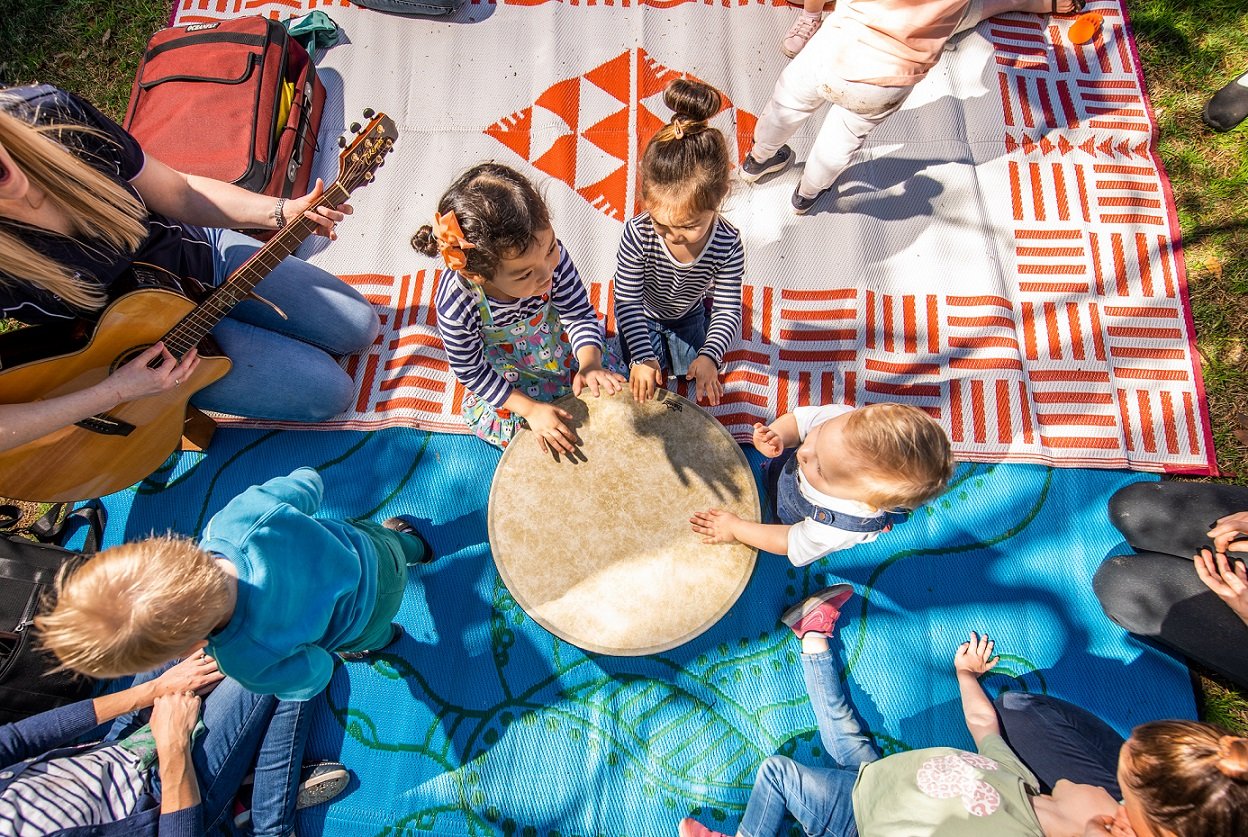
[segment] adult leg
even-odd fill
[[[784,756],[771,756],[761,764],[737,833],[739,837],[775,837],[781,833],[788,815],[792,815],[801,825],[807,834],[834,837],[854,837],[857,833],[852,806],[852,790],[857,778],[858,769],[805,767]]]
[[[252,804],[252,830],[255,837],[285,837],[292,832],[295,822],[295,812],[304,750],[311,724],[311,702],[278,701],[256,756]]]
[[[1105,788],[1117,801],[1122,798],[1116,775],[1118,756],[1124,739],[1102,720],[1077,706],[1053,697],[1023,692],[1007,691],[998,696],[995,705],[1007,743],[1039,780],[1046,794],[1059,779]]]
[[[1174,481],[1137,482],[1120,489],[1109,501],[1110,520],[1121,532],[1135,551],[1162,553],[1189,559],[1203,547],[1211,547],[1212,543],[1206,534],[1220,517],[1248,509],[1248,487]]]
[[[1219,673],[1241,686],[1248,687],[1248,627],[1235,613],[1199,580],[1191,561],[1164,554],[1148,552],[1110,558],[1101,565],[1093,579],[1093,588],[1107,616],[1129,632],[1151,639]]]
[[[856,771],[859,766],[877,760],[879,756],[871,741],[864,733],[845,696],[833,654],[828,648],[826,637],[812,633],[803,638],[802,668],[812,707],[815,713],[822,742],[829,756],[841,767]],[[807,652],[806,648],[815,648],[823,647],[814,653]]]

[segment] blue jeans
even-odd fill
[[[671,320],[653,320],[646,316],[648,332],[652,348],[662,368],[674,376],[684,376],[705,342],[709,319],[705,304],[699,303],[690,312],[679,318]],[[624,363],[628,365],[631,359],[626,340],[620,339]]]
[[[194,741],[192,759],[201,795],[205,834],[211,831],[230,816],[232,803],[245,775],[256,768],[252,802],[252,832],[257,837],[287,837],[295,825],[295,806],[304,750],[310,726],[311,715],[306,702],[279,701],[274,696],[253,694],[228,677],[204,698],[201,719],[207,730]],[[122,715],[113,722],[104,741],[121,740],[148,721],[150,709]],[[170,663],[134,679],[135,685],[154,679],[174,664]],[[154,774],[155,795],[159,798],[159,776]]]
[[[200,408],[258,419],[316,422],[330,418],[350,406],[356,390],[354,382],[339,365],[335,357],[359,352],[372,344],[380,328],[376,312],[362,295],[332,274],[299,259],[290,256],[257,285],[256,292],[287,314],[285,320],[269,306],[254,300],[243,300],[211,332],[234,366],[224,378],[196,394],[191,403]],[[214,248],[214,284],[220,285],[262,245],[253,238],[231,230],[203,229],[202,234]]]
[[[797,820],[809,836],[858,837],[852,806],[852,792],[860,767],[879,758],[878,753],[863,731],[846,700],[832,652],[802,655],[803,673],[824,748],[837,767],[803,767],[785,756],[772,756],[765,760],[760,768],[738,832],[739,837],[779,837],[789,813]]]

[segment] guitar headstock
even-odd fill
[[[392,119],[383,113],[376,113],[371,109],[366,109],[362,114],[368,121],[362,128],[359,123],[351,123],[351,131],[358,135],[348,144],[345,137],[339,139],[339,145],[344,148],[340,155],[340,173],[338,182],[349,192],[373,179],[375,170],[382,165],[385,157],[392,148],[397,135],[397,129]]]

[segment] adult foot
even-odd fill
[[[386,528],[416,538],[421,544],[423,548],[423,557],[415,564],[427,564],[432,562],[435,556],[429,544],[413,523],[413,519],[409,516],[396,516],[388,519],[381,524]]]
[[[822,13],[809,14],[803,11],[798,17],[786,34],[781,44],[781,51],[787,58],[794,58],[806,45],[822,25]]]
[[[781,171],[786,168],[792,163],[794,156],[792,149],[787,145],[782,145],[773,155],[761,162],[755,159],[752,152],[746,155],[739,171],[740,178],[747,182],[752,183],[769,174]]]
[[[800,183],[791,196],[791,206],[795,214],[800,216],[808,214],[817,202],[829,189],[822,190],[812,197],[807,197],[801,194],[801,188]]]
[[[1219,90],[1206,105],[1201,117],[1207,126],[1217,131],[1223,132],[1231,130],[1248,118],[1248,70]]]
[[[816,633],[827,637],[831,637],[840,613],[840,609],[853,593],[852,584],[841,583],[822,589],[798,604],[788,609],[781,617],[782,623],[791,628],[798,638],[802,638],[808,633]]]
[[[304,765],[301,780],[298,787],[296,808],[301,809],[325,803],[342,793],[349,783],[350,774],[341,763],[324,761]]]
[[[685,818],[679,823],[678,830],[679,837],[728,837],[728,835],[715,831],[709,829],[692,818]]]

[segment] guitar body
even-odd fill
[[[102,415],[133,428],[125,435],[100,432],[77,425],[62,428],[16,448],[0,452],[0,496],[44,502],[77,500],[105,495],[132,485],[155,471],[177,447],[182,434],[188,401],[195,393],[223,377],[233,365],[226,357],[204,357],[190,378],[165,392],[121,404]],[[160,340],[197,306],[184,296],[168,291],[151,289],[132,292],[115,300],[104,312],[91,339],[83,348],[65,355],[26,363],[0,372],[0,404],[26,403],[72,393],[96,384],[147,347]]]

